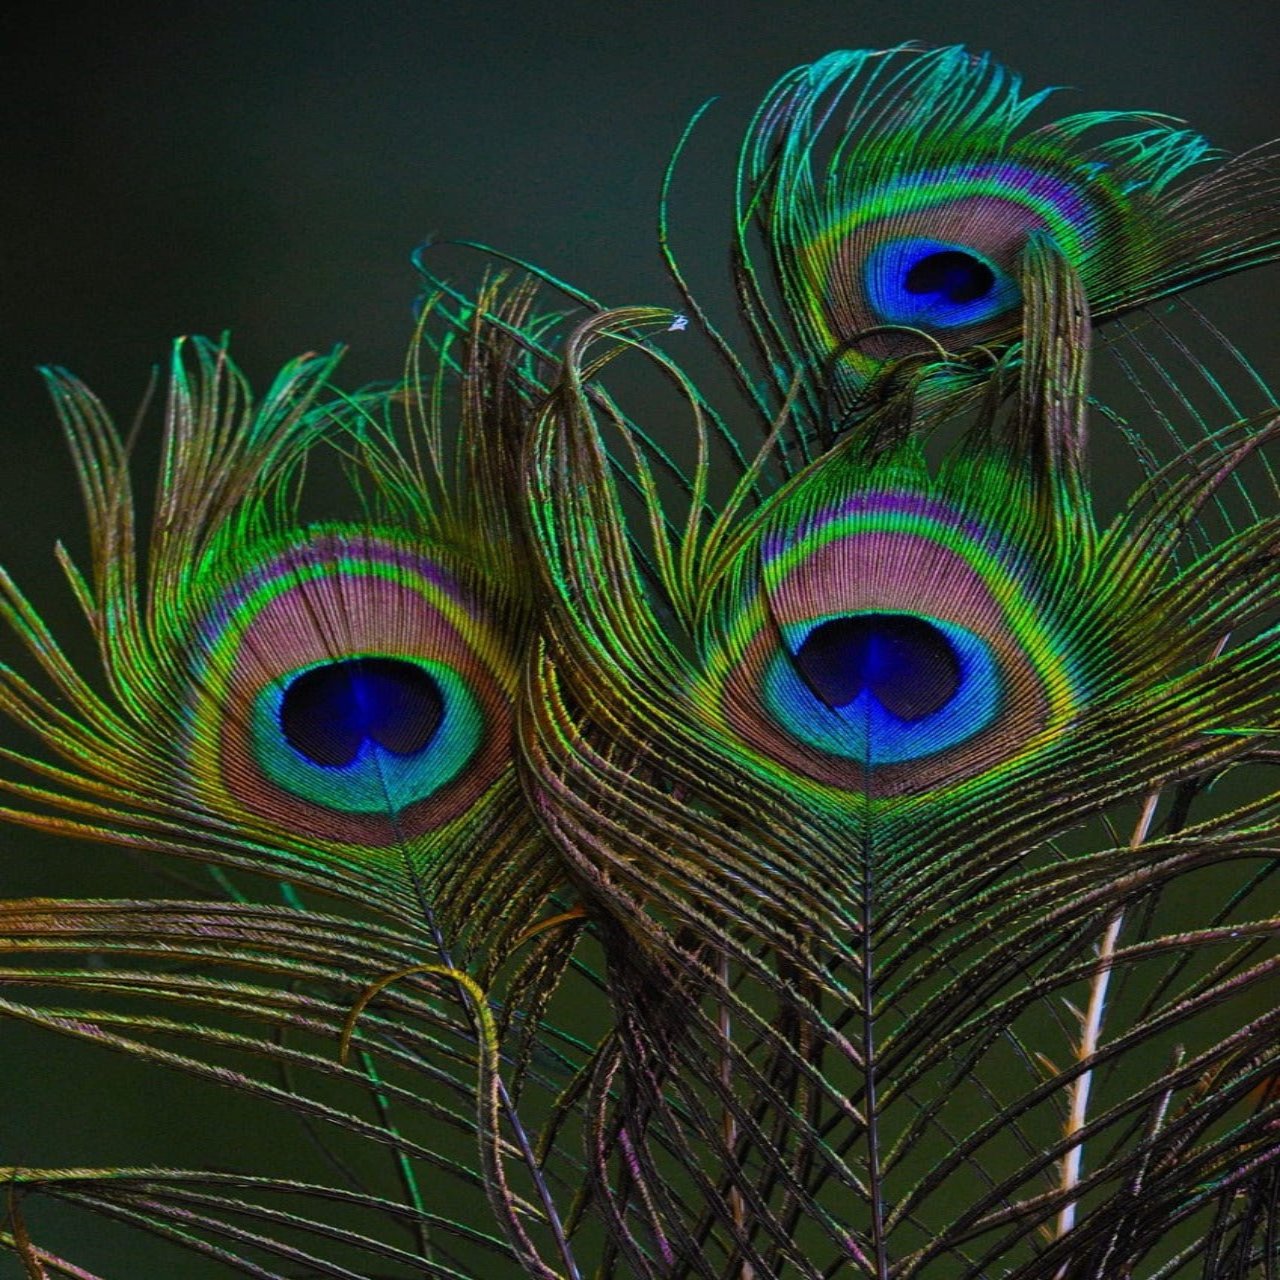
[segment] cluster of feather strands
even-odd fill
[[[27,1167],[1,1150],[0,1242],[28,1278],[92,1277],[98,1226],[112,1219],[153,1238],[154,1275],[312,1277],[1072,1280],[1276,1280],[1280,1275],[1280,1011],[1277,1007],[1280,684],[1280,514],[1268,458],[1280,411],[1262,379],[1181,293],[1280,255],[1280,166],[1271,148],[1221,161],[1194,135],[1155,117],[1096,112],[1028,125],[1044,101],[987,58],[908,48],[833,55],[782,79],[755,115],[741,153],[733,257],[740,309],[732,331],[715,326],[671,257],[685,312],[605,308],[553,281],[493,277],[470,298],[438,280],[398,385],[340,396],[329,357],[296,360],[256,402],[222,346],[191,340],[175,349],[150,532],[142,530],[128,448],[96,398],[69,374],[49,374],[89,511],[91,561],[61,564],[97,650],[79,662],[10,577],[0,579],[12,664],[0,669],[0,708],[23,736],[0,754],[6,819],[85,841],[98,859],[141,850],[157,874],[186,865],[181,898],[0,901],[0,1013],[134,1058],[140,1085],[163,1067],[244,1095],[241,1114],[284,1113],[297,1130],[272,1167],[241,1168],[232,1143],[205,1167]],[[348,515],[310,518],[324,458],[338,460]]]

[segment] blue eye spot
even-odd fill
[[[969,254],[954,250],[944,250],[928,254],[918,260],[907,271],[904,282],[907,292],[918,295],[933,295],[940,301],[952,304],[968,303],[986,297],[996,285],[995,273],[986,263]]]
[[[1006,700],[998,656],[987,640],[955,622],[917,614],[870,611],[821,617],[783,627],[780,648],[764,670],[762,702],[775,722],[795,739],[829,755],[879,767],[923,758],[948,750],[992,725]]]
[[[426,671],[412,663],[390,658],[362,657],[325,664],[298,675],[285,691],[279,707],[280,728],[289,744],[297,753],[315,765],[340,768],[351,764],[368,742],[400,757],[419,754],[434,740],[444,715],[444,702],[439,685]]]
[[[250,714],[250,741],[253,755],[264,775],[291,795],[346,814],[386,814],[431,797],[459,777],[485,741],[488,721],[467,677],[445,662],[427,658],[359,654],[298,669],[264,685],[254,700]]]
[[[967,247],[916,236],[883,244],[869,255],[864,270],[864,281],[871,308],[883,323],[925,328],[954,328],[986,321],[1016,308],[1021,294],[1014,280],[982,255]]]
[[[868,613],[830,619],[811,630],[793,657],[798,671],[815,695],[831,708],[846,707],[866,692],[897,719],[907,723],[918,721],[940,710],[950,702],[959,688],[961,668],[953,646],[941,630],[921,618],[898,614]]]

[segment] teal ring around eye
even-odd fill
[[[987,641],[955,623],[930,617],[922,619],[942,632],[954,650],[960,669],[956,693],[947,704],[926,717],[908,723],[889,713],[866,688],[844,707],[830,707],[818,697],[800,675],[792,658],[813,629],[839,615],[830,615],[783,627],[783,640],[788,649],[775,654],[766,668],[762,690],[765,708],[778,725],[792,737],[831,756],[855,760],[872,765],[890,765],[933,756],[962,742],[989,726],[999,714],[1004,698],[1003,682],[994,650]]]
[[[435,734],[420,752],[405,757],[366,740],[349,764],[334,766],[317,764],[295,749],[284,736],[279,710],[291,681],[322,664],[310,664],[273,681],[257,695],[252,706],[250,738],[255,759],[267,777],[283,791],[337,812],[365,814],[397,811],[431,796],[458,776],[480,747],[485,729],[484,716],[476,696],[452,668],[438,662],[396,655],[400,660],[414,663],[436,681],[443,699],[443,715]]]

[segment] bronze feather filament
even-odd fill
[[[1181,298],[1189,288],[1280,257],[1280,160],[1274,146],[1224,160],[1175,122],[1123,112],[1058,117],[990,57],[906,47],[831,55],[787,74],[766,96],[742,143],[732,257],[741,312],[724,331],[691,292],[665,213],[661,240],[686,307],[555,310],[553,281],[493,276],[470,297],[438,280],[397,387],[339,394],[332,357],[295,360],[255,402],[224,347],[193,339],[175,347],[150,531],[142,529],[129,449],[94,395],[67,373],[49,375],[89,512],[91,560],[60,563],[96,643],[97,669],[83,671],[16,582],[0,578],[0,614],[25,656],[0,670],[0,707],[28,744],[0,756],[5,819],[186,868],[186,897],[0,902],[3,1014],[207,1081],[291,1118],[324,1162],[273,1167],[9,1167],[2,1242],[28,1277],[98,1277],[44,1226],[47,1208],[76,1213],[82,1242],[107,1218],[159,1238],[198,1275],[704,1280],[1272,1280],[1280,1274],[1280,1013],[1276,1004],[1280,674],[1280,508],[1271,464],[1280,407],[1241,354]],[[313,467],[338,457],[355,516],[310,518]],[[678,448],[617,387],[647,378],[662,387]],[[713,400],[691,352],[699,342],[727,364],[737,395]]]

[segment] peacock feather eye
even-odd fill
[[[1119,198],[1095,172],[1072,174],[1060,157],[1046,156],[1040,169],[1012,163],[941,165],[849,195],[850,211],[799,249],[824,337],[833,349],[878,326],[909,326],[932,334],[952,350],[1000,335],[1016,323],[1023,298],[1017,280],[1021,252],[1034,232],[1047,232],[1086,278],[1099,268],[1088,234],[1091,226],[1119,208]]]
[[[868,255],[864,273],[864,286],[869,307],[885,324],[944,330],[985,322],[1018,306],[1021,294],[1012,277],[971,246],[918,237],[906,237],[888,242]]]
[[[989,724],[1003,702],[998,665],[989,645],[973,633],[941,619],[918,614],[870,611],[841,614],[784,629],[781,652],[771,665],[765,680],[765,703],[778,720],[806,742],[832,754],[876,766],[922,758],[974,734]]]
[[[1193,284],[1267,259],[1273,242],[1268,178],[1260,176],[1260,162],[1245,155],[1189,181],[1186,174],[1212,155],[1204,138],[1159,117],[1128,111],[1094,111],[1031,124],[1051,92],[1024,93],[1020,79],[991,59],[956,47],[932,49],[905,46],[887,51],[841,51],[795,69],[775,85],[756,114],[741,151],[738,256],[741,287],[766,332],[776,333],[796,367],[830,370],[837,383],[856,390],[890,358],[942,348],[954,353],[1016,340],[1021,320],[1023,255],[1032,237],[1047,237],[1079,277],[1093,318],[1101,320]],[[1226,211],[1221,194],[1237,171],[1242,192],[1258,192]],[[760,291],[757,232],[779,297]]]
[[[357,657],[325,662],[293,678],[284,690],[273,699],[283,740],[301,757],[317,765],[339,768],[350,766],[361,753],[380,749],[394,756],[417,756],[430,746],[440,726],[445,706],[439,683],[422,665],[399,658]]]
[[[1043,577],[1004,529],[945,493],[908,485],[855,485],[851,474],[843,495],[820,474],[809,482],[817,491],[812,500],[802,487],[769,521],[734,576],[737,603],[708,652],[709,698],[724,726],[755,751],[790,771],[843,791],[883,796],[929,792],[1010,764],[1039,745],[1075,713],[1082,689],[1043,593]]]
[[[513,673],[505,642],[472,588],[424,550],[393,534],[330,528],[271,547],[247,567],[243,559],[209,569],[222,584],[214,593],[195,642],[188,747],[204,802],[254,815],[276,827],[328,841],[382,848],[439,828],[465,812],[510,765]]]

